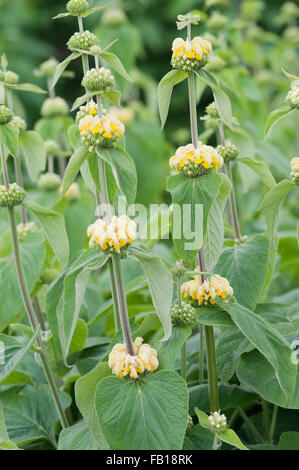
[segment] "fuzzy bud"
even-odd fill
[[[224,146],[220,145],[216,148],[216,150],[218,153],[218,154],[222,156],[225,162],[231,161],[236,159],[237,158],[239,154],[239,150],[235,145],[230,142],[227,142]]]
[[[104,26],[111,27],[117,27],[125,23],[127,20],[126,13],[125,15],[124,11],[119,8],[108,8],[104,13],[102,17],[102,23]]]
[[[227,427],[227,419],[225,415],[220,413],[220,411],[214,411],[216,412],[212,412],[208,418],[210,423],[211,430],[215,432],[217,432],[224,431]]]
[[[206,114],[213,119],[218,119],[220,118],[216,103],[215,101],[211,103],[206,107]]]
[[[174,267],[172,268],[172,272],[174,277],[178,277],[183,276],[187,269],[186,268],[183,261],[181,260],[182,261],[177,261]]]
[[[83,32],[76,32],[69,40],[67,44],[68,47],[71,51],[77,49],[86,51],[90,51],[90,48],[96,44],[97,42],[97,37],[92,33],[87,30]]]
[[[88,8],[88,1],[86,0],[69,0],[66,6],[68,12],[73,15],[81,15],[86,12],[86,11]]]
[[[6,188],[6,186],[0,186],[0,207],[3,207],[12,208],[16,206],[21,204],[24,200],[26,196],[26,193],[23,188],[20,187],[15,183],[9,185],[9,188]]]
[[[91,47],[89,52],[94,55],[97,56],[99,56],[102,51],[102,50],[99,45],[95,45]]]
[[[27,124],[25,120],[18,116],[13,116],[12,120],[10,121],[10,125],[17,129],[20,133],[24,132],[26,130],[27,126]]]
[[[69,111],[69,109],[68,105],[64,99],[60,97],[56,97],[54,98],[50,98],[46,99],[42,106],[41,113],[43,117],[50,117],[63,115],[67,115]]]
[[[43,284],[51,284],[52,281],[58,276],[59,272],[58,270],[54,269],[45,269],[41,272],[40,277],[40,282]]]
[[[295,108],[299,109],[299,87],[297,86],[293,86],[295,87],[292,87],[287,96],[286,99],[287,104],[293,108]]]
[[[48,191],[52,191],[56,190],[60,187],[61,183],[61,179],[58,174],[52,173],[46,173],[42,175],[41,175],[38,182],[38,187],[43,190]]]
[[[19,240],[22,241],[26,238],[27,234],[31,233],[37,230],[37,228],[34,222],[29,222],[25,223],[20,223],[17,227],[17,231]]]
[[[20,79],[19,75],[12,71],[7,71],[5,74],[5,83],[12,85],[17,85],[19,83]]]
[[[194,308],[189,304],[183,303],[182,302],[182,306],[176,305],[172,307],[171,312],[171,318],[173,325],[182,327],[187,326],[193,327],[194,324],[196,320],[196,316]]]
[[[12,119],[13,118],[13,114],[9,108],[4,105],[0,105],[0,124],[5,124],[9,123]]]
[[[86,73],[82,81],[82,86],[86,88],[89,92],[100,92],[108,90],[112,88],[114,84],[114,78],[109,69],[105,68],[106,67],[102,67],[98,69],[93,68]]]
[[[53,57],[44,62],[40,65],[40,71],[42,76],[47,76],[45,77],[51,78],[53,73],[55,69],[58,64],[58,61],[54,58]]]
[[[45,146],[46,152],[48,157],[53,157],[57,155],[59,153],[60,149],[56,141],[52,140],[48,140],[45,142]]]

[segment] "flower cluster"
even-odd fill
[[[69,111],[69,108],[67,103],[63,98],[59,97],[54,97],[56,98],[49,98],[45,100],[42,106],[41,113],[42,117],[51,117],[63,115],[67,115]]]
[[[12,119],[13,118],[13,114],[9,108],[4,105],[0,105],[0,125],[9,123]]]
[[[193,326],[196,320],[196,316],[194,308],[189,304],[184,303],[183,302],[181,306],[177,305],[173,306],[171,310],[171,318],[173,325],[182,327],[187,326]]]
[[[23,188],[22,188],[15,183],[11,184],[10,184],[8,188],[6,186],[2,185],[0,187],[0,207],[5,207],[12,208],[18,205],[22,204],[26,196],[26,193]]]
[[[45,145],[46,153],[48,157],[53,157],[57,155],[60,151],[59,145],[58,145],[56,141],[52,140],[48,140],[44,143]]]
[[[189,144],[186,146],[182,146],[178,148],[174,156],[171,157],[169,162],[170,168],[174,168],[178,171],[180,170],[185,176],[192,177],[196,177],[208,173],[213,167],[216,171],[223,166],[223,159],[213,147],[201,144],[196,149],[193,144]]]
[[[20,81],[20,77],[19,75],[12,71],[7,71],[5,74],[5,78],[4,80],[6,84],[15,85],[17,85]]]
[[[98,68],[100,69],[93,68],[86,73],[82,81],[82,86],[86,88],[89,92],[101,92],[109,90],[113,87],[115,82],[114,78],[109,69],[104,67]]]
[[[96,222],[88,227],[87,234],[90,239],[89,246],[99,245],[102,250],[108,250],[115,251],[119,253],[122,248],[132,243],[136,237],[136,233],[137,227],[135,222],[131,220],[127,215],[118,216],[113,217],[110,224],[107,224],[101,219],[96,220]]]
[[[60,187],[61,183],[61,179],[59,175],[52,173],[48,172],[40,176],[38,183],[38,187],[43,190],[48,191],[52,191],[56,190]]]
[[[12,120],[10,121],[10,125],[17,129],[20,133],[24,132],[26,130],[27,126],[27,124],[25,120],[18,116],[13,116]]]
[[[159,364],[157,356],[157,352],[155,349],[151,348],[149,344],[142,344],[144,340],[140,337],[137,337],[134,343],[134,356],[127,353],[126,346],[120,343],[116,344],[109,355],[108,365],[112,369],[112,373],[121,377],[129,375],[132,379],[137,379],[139,375],[147,371],[152,372],[157,369]]]
[[[44,76],[50,78],[51,78],[54,71],[58,64],[58,61],[53,57],[49,59],[41,64],[38,71],[36,72],[38,76]]]
[[[115,146],[120,137],[124,134],[125,128],[123,124],[114,116],[111,114],[103,114],[102,117],[89,113],[79,120],[79,128],[83,144],[92,152],[96,146],[111,147]]]
[[[89,51],[91,47],[97,43],[97,38],[94,34],[87,30],[83,32],[77,32],[72,35],[67,44],[68,48],[72,51],[77,49],[87,51]]]
[[[291,170],[292,168],[291,175],[292,179],[294,183],[294,184],[299,185],[299,157],[296,157],[292,159],[291,164]]]
[[[238,156],[239,154],[239,150],[235,145],[230,142],[226,142],[226,144],[217,146],[216,150],[218,153],[218,154],[222,156],[224,161],[226,162],[235,160]]]
[[[212,46],[210,42],[200,37],[195,37],[192,41],[184,40],[181,38],[176,38],[173,42],[172,47],[173,55],[172,53],[171,65],[176,69],[181,69],[190,72],[198,69],[205,65],[212,49]]]
[[[18,236],[20,241],[22,241],[26,238],[27,234],[31,233],[37,230],[37,228],[34,222],[28,222],[26,223],[22,223],[18,224],[17,229]]]
[[[293,108],[295,108],[299,109],[299,87],[297,86],[295,86],[291,88],[291,89],[288,93],[286,98],[286,102]]]
[[[233,290],[229,283],[227,279],[218,275],[212,275],[210,281],[206,280],[202,283],[200,276],[196,276],[194,279],[184,283],[181,289],[183,294],[185,298],[191,298],[194,302],[194,306],[198,307],[200,305],[205,304],[203,305],[215,304],[215,298],[219,297],[224,300],[229,296],[233,296]]]
[[[212,412],[209,417],[208,417],[211,428],[214,431],[222,431],[226,429],[227,425],[227,419],[225,415],[220,413],[220,411],[214,411],[216,412]]]
[[[102,24],[107,27],[111,27],[114,28],[119,26],[123,24],[127,21],[127,19],[126,15],[123,10],[119,8],[113,7],[114,8],[109,8],[104,11],[102,18]]]
[[[73,15],[80,15],[84,13],[88,8],[88,1],[86,0],[69,0],[66,7],[67,7],[68,12],[72,14]]]

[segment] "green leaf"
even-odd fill
[[[58,19],[70,16],[73,16],[68,12],[63,12],[65,13],[61,13],[52,18],[53,19]]]
[[[236,161],[239,161],[245,164],[251,168],[262,180],[271,190],[276,184],[275,180],[270,170],[266,164],[260,161],[255,160],[252,158],[241,157]]]
[[[82,268],[82,263],[74,266],[68,269],[64,277],[63,286],[63,292],[57,307],[57,316],[59,331],[59,335],[65,361],[69,353],[70,346],[77,323],[80,310],[84,297],[90,273],[90,271],[100,269],[107,262],[108,256],[98,250],[90,250],[90,258],[88,262],[84,261],[84,265]]]
[[[192,430],[187,431],[184,442],[183,450],[212,450],[214,440],[214,436],[212,432],[204,428],[197,424],[190,429]]]
[[[208,215],[207,224],[207,228],[203,246],[205,257],[206,266],[208,270],[216,264],[218,260],[223,247],[224,235],[224,231],[223,214],[228,196],[231,190],[231,183],[229,178],[223,174],[218,175],[222,178],[222,182],[219,186],[218,193],[212,205]]]
[[[89,92],[77,98],[73,104],[71,111],[75,111],[78,108],[84,104],[91,98],[97,94],[93,92]]]
[[[0,384],[4,382],[15,370],[18,365],[32,346],[39,332],[38,329],[30,340],[25,342],[24,344],[20,343],[16,338],[6,335],[2,334],[0,336],[0,344],[2,343],[4,347],[5,360],[3,365],[0,360]]]
[[[231,103],[229,98],[224,91],[219,88],[217,79],[213,74],[203,69],[202,69],[197,72],[196,73],[198,77],[206,83],[212,90],[217,107],[219,115],[224,124],[232,130],[236,129],[232,120],[232,110]]]
[[[78,128],[77,124],[72,124],[68,129],[68,135],[70,143],[74,151],[78,149],[77,148],[81,146],[82,142],[80,132]]]
[[[197,408],[194,409],[198,418],[199,422],[199,423],[202,427],[206,429],[210,429],[210,423],[208,417],[208,415],[202,411]]]
[[[53,73],[51,86],[54,87],[58,81],[61,75],[67,67],[71,61],[75,60],[76,59],[80,56],[80,53],[76,52],[74,52],[68,56],[65,60],[58,64],[56,68]]]
[[[162,371],[140,380],[128,380],[113,376],[101,379],[96,392],[96,409],[104,435],[111,448],[117,450],[142,450],[181,449],[186,429],[188,413],[188,393],[184,380],[172,371]]]
[[[46,439],[55,445],[55,436],[56,432],[54,426],[59,419],[55,405],[50,391],[47,386],[44,386],[35,391],[17,396],[11,396],[2,400],[7,430],[11,440],[20,446],[32,442],[42,439]],[[62,392],[58,393],[64,409],[70,406],[71,400],[69,396]]]
[[[284,432],[280,437],[280,439],[278,447],[279,450],[299,450],[299,432]]]
[[[282,68],[282,71],[286,77],[293,81],[299,80],[299,77],[298,77],[295,75],[288,72]]]
[[[3,331],[14,319],[17,314],[22,311],[23,305],[21,294],[18,288],[18,279],[12,255],[5,260],[2,260],[0,264],[0,276],[1,280],[0,285],[0,331]],[[38,281],[43,265],[45,257],[44,236],[39,233],[29,233],[21,244],[21,255],[26,279],[30,293],[33,291]]]
[[[130,251],[139,261],[144,271],[147,278],[150,292],[155,310],[162,324],[164,331],[164,342],[171,337],[172,327],[170,313],[173,295],[173,285],[172,274],[160,257],[152,255],[151,253],[131,246]]]
[[[273,111],[272,111],[267,120],[265,131],[265,136],[266,138],[270,136],[275,126],[283,119],[290,116],[291,115],[295,112],[295,109],[290,108],[289,106],[285,105]]]
[[[69,245],[65,225],[64,216],[52,210],[42,206],[33,201],[29,200],[25,200],[22,205],[26,209],[34,214],[38,219],[53,250],[58,260],[62,265],[66,265],[68,261],[69,253]]]
[[[237,448],[241,450],[249,450],[241,441],[235,432],[231,429],[225,429],[224,431],[216,433],[219,439],[224,442],[229,444],[232,446]]]
[[[104,51],[103,50],[100,54],[101,60],[113,69],[124,78],[129,81],[132,82],[134,81],[128,74],[119,58],[114,54],[110,52]]]
[[[278,221],[279,209],[283,202],[286,196],[289,192],[294,186],[294,184],[287,180],[283,180],[274,187],[268,192],[267,192],[262,201],[259,209],[263,214],[265,218],[267,226],[269,242],[272,250],[276,250],[275,249],[277,234],[277,229]]]
[[[224,326],[233,325],[232,321],[228,314],[222,310],[214,307],[209,307],[201,306],[198,308],[196,308],[196,318],[199,323],[203,325],[210,326]]]
[[[28,83],[23,83],[25,84],[12,85],[8,85],[6,84],[5,86],[14,90],[29,92],[40,94],[46,94],[47,92],[36,85]]]
[[[202,245],[206,233],[209,213],[224,181],[223,177],[215,173],[210,173],[209,175],[198,178],[189,178],[182,175],[176,175],[168,177],[167,186],[167,190],[171,193],[174,206],[173,211],[173,225],[172,236],[175,249],[179,257],[185,259],[193,268],[195,257]]]
[[[100,363],[87,374],[79,379],[76,383],[75,388],[76,403],[84,419],[97,442],[100,448],[103,450],[110,449],[103,435],[95,408],[95,392],[100,381],[104,378],[111,375],[111,370],[106,363]]]
[[[291,399],[286,404],[286,399],[275,374],[273,368],[263,355],[256,350],[242,355],[238,364],[237,373],[238,378],[243,386],[252,390],[260,395],[263,399],[280,407],[299,410],[299,375],[297,369],[297,379]],[[290,356],[288,360],[291,364]]]
[[[83,163],[87,157],[88,153],[88,149],[84,146],[80,146],[74,153],[69,160],[65,173],[63,181],[62,191],[63,195],[71,185],[74,182],[77,175],[78,174]]]
[[[18,130],[9,124],[1,124],[0,127],[0,143],[2,143],[6,148],[11,155],[15,157],[18,156],[18,146],[19,134]]]
[[[217,369],[220,378],[223,382],[227,382],[231,379],[234,374],[240,358],[245,352],[249,352],[254,348],[251,344],[247,339],[241,332],[237,327],[230,327],[222,331],[217,340],[216,345]]]
[[[46,151],[43,139],[41,137],[37,132],[33,131],[26,131],[20,135],[19,140],[20,145],[22,149],[25,159],[26,167],[30,178],[34,183],[38,180],[40,173],[44,171],[46,166]]]
[[[65,429],[63,429],[59,436],[58,450],[98,450],[99,447],[93,436],[90,431],[87,425],[84,421],[79,421],[79,422]]]
[[[267,239],[262,235],[256,235],[244,243],[230,247],[224,249],[214,269],[214,272],[227,278],[234,291],[234,295],[238,302],[250,309],[254,309],[258,301],[266,281],[268,265],[269,249],[269,245]]]
[[[134,203],[136,195],[137,187],[137,176],[136,169],[134,161],[125,151],[120,148],[112,148],[108,149],[102,148],[98,148],[97,152],[98,156],[104,160],[112,168],[113,174],[117,184],[117,186],[120,191],[127,199],[127,204],[130,205]]]
[[[90,9],[85,11],[81,16],[85,18],[86,17],[87,17],[92,14],[105,8],[107,7],[105,6],[98,6],[94,7]]]
[[[167,369],[169,370],[174,369],[176,359],[182,347],[185,343],[192,333],[192,327],[179,327],[175,326],[173,328],[171,337],[167,341],[163,342],[158,350],[159,366],[159,370]]]
[[[230,315],[235,323],[243,334],[249,341],[267,360],[271,365],[275,371],[276,376],[280,386],[285,396],[287,404],[292,396],[294,390],[296,379],[297,367],[290,361],[293,351],[289,344],[271,324],[256,314],[252,312],[243,306],[236,303],[231,304],[227,304],[223,302],[217,301]]]
[[[172,93],[174,86],[178,84],[184,80],[188,77],[188,73],[184,71],[178,70],[172,70],[163,77],[158,86],[158,100],[159,110],[161,122],[161,129],[163,129],[168,115],[169,107]]]
[[[4,417],[3,407],[1,401],[0,403],[0,444],[4,441],[10,440],[9,439],[9,438],[6,427]]]
[[[112,102],[115,106],[120,106],[121,94],[118,90],[111,90],[103,93],[103,97],[107,99]]]
[[[250,391],[237,385],[223,384],[219,383],[219,399],[220,403],[219,406],[221,410],[228,410],[250,405],[252,405],[258,401],[259,397],[257,394]],[[195,413],[194,408],[199,405],[204,412],[209,413],[210,409],[209,396],[209,385],[207,384],[198,385],[189,387],[189,413],[192,417]]]

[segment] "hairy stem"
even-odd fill
[[[227,165],[226,170],[227,168],[228,175],[231,181],[232,185],[230,196],[232,210],[233,224],[235,232],[236,237],[239,241],[242,238],[240,228],[238,214],[235,195],[233,178],[232,173],[231,166],[230,162],[228,162],[224,165]]]
[[[120,315],[118,302],[118,298],[116,286],[116,281],[113,263],[111,259],[109,259],[108,264],[109,271],[110,277],[110,282],[112,297],[113,305],[114,317],[115,325],[115,329],[118,330],[121,328]]]
[[[19,155],[14,158],[16,176],[17,184],[21,187],[23,188],[24,187],[22,173],[20,156]],[[22,206],[20,207],[21,217],[22,222],[24,225],[27,221],[27,216],[26,211]]]
[[[203,384],[204,382],[204,329],[203,325],[200,325],[200,343],[199,362],[199,384]]]

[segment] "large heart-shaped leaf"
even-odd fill
[[[140,450],[181,449],[186,429],[188,414],[188,394],[186,385],[182,378],[172,371],[162,371],[143,379],[135,380],[122,379],[114,376],[105,378],[98,385],[95,404],[100,424],[106,439],[111,448],[117,450]]]

